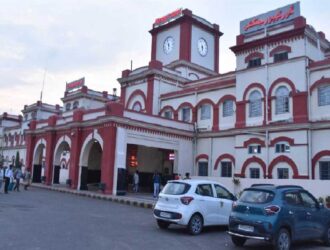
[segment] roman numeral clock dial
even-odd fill
[[[206,40],[204,38],[200,38],[198,41],[197,45],[199,54],[202,56],[206,56],[208,51],[208,46]]]
[[[174,45],[174,38],[170,36],[166,38],[163,45],[163,49],[165,54],[169,54],[173,49]]]

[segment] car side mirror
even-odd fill
[[[233,201],[237,201],[239,199],[234,195],[232,195],[232,199]]]

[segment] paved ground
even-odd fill
[[[188,235],[183,228],[176,226],[171,226],[169,230],[159,230],[152,216],[152,210],[108,201],[36,188],[32,188],[28,191],[12,192],[8,195],[0,194],[0,224],[1,228],[0,237],[0,249],[23,250],[67,250],[83,250],[87,249],[98,250],[105,250],[154,249],[187,249],[191,250],[210,249],[236,249],[231,242],[224,227],[215,227],[207,229],[203,234],[195,237]],[[255,241],[250,241],[245,249],[266,250],[270,249],[269,245]],[[294,247],[295,250],[318,249],[327,249],[318,244],[305,243]]]

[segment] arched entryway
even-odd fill
[[[41,139],[36,144],[33,156],[33,163],[32,178],[32,182],[39,183],[43,182],[42,181],[42,176],[44,176],[45,162],[46,147],[46,143],[45,141]]]
[[[55,148],[55,151],[53,165],[53,184],[65,184],[66,182],[69,178],[70,158],[70,148],[71,142],[69,138],[61,138],[58,142]]]
[[[103,151],[101,143],[96,139],[90,139],[85,145],[82,150],[80,162],[80,190],[93,190],[98,188],[98,185],[101,181],[101,167],[102,153]]]

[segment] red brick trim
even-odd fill
[[[269,56],[271,57],[275,56],[273,55],[279,52],[286,52],[291,53],[291,47],[284,45],[280,45],[270,51]]]
[[[251,144],[257,144],[263,146],[261,147],[265,147],[265,142],[262,140],[258,138],[251,138],[247,140],[243,143],[243,147],[246,148]]]
[[[285,162],[290,166],[293,171],[293,179],[308,179],[308,176],[303,176],[299,175],[299,172],[297,167],[294,161],[290,158],[286,156],[282,155],[281,155],[272,160],[272,161],[269,166],[268,171],[268,178],[272,178],[272,172],[274,168],[277,164],[281,162]]]
[[[330,156],[330,150],[324,150],[322,151],[321,151],[315,155],[312,159],[312,179],[315,179],[315,175],[316,165],[319,160],[323,157],[326,156]]]
[[[272,95],[273,90],[276,86],[277,85],[281,83],[285,83],[289,85],[291,89],[291,94],[296,94],[296,90],[295,85],[291,80],[285,77],[280,77],[282,78],[279,78],[272,83],[270,87],[268,92],[268,96],[271,97]]]
[[[219,101],[218,101],[216,105],[218,106],[222,103],[227,100],[231,100],[235,102],[236,101],[236,97],[232,95],[226,95],[222,97],[221,97]]]
[[[313,83],[310,88],[310,93],[311,95],[313,91],[320,86],[324,84],[330,84],[330,78],[328,78],[322,77],[322,78]]]
[[[235,174],[235,176],[245,178],[245,172],[249,164],[254,163],[258,163],[261,167],[263,171],[263,175],[265,179],[266,177],[266,166],[265,162],[261,159],[255,156],[249,158],[244,162],[242,167],[241,172],[240,174]]]
[[[283,136],[281,136],[276,138],[272,140],[271,139],[270,146],[274,146],[276,143],[281,142],[283,141],[288,142],[289,145],[292,146],[294,145],[294,139],[292,138],[287,137]]]
[[[161,117],[164,111],[165,112],[167,110],[171,110],[173,114],[173,117],[176,112],[174,108],[171,106],[167,105],[165,106],[161,109],[159,113]]]
[[[195,161],[197,162],[202,159],[204,159],[208,161],[209,158],[208,155],[204,154],[200,154],[197,156],[196,157]]]
[[[245,58],[245,63],[247,63],[252,59],[257,58],[264,59],[264,54],[260,52],[254,52],[252,53],[251,53],[247,56]]]
[[[225,159],[229,159],[234,165],[235,167],[235,158],[230,154],[225,153],[225,154],[220,155],[217,159],[214,166],[214,170],[217,170],[218,166],[221,161]]]
[[[144,108],[146,108],[146,99],[147,101],[145,94],[142,90],[138,89],[134,91],[133,91],[128,99],[126,106],[126,108],[127,110],[133,98],[137,96],[141,96],[143,98],[144,102]]]
[[[263,99],[266,95],[266,90],[264,86],[262,84],[258,83],[251,83],[245,90],[243,96],[243,100],[246,101],[248,97],[247,96],[247,95],[250,91],[251,90],[255,88],[261,90],[263,95]]]

